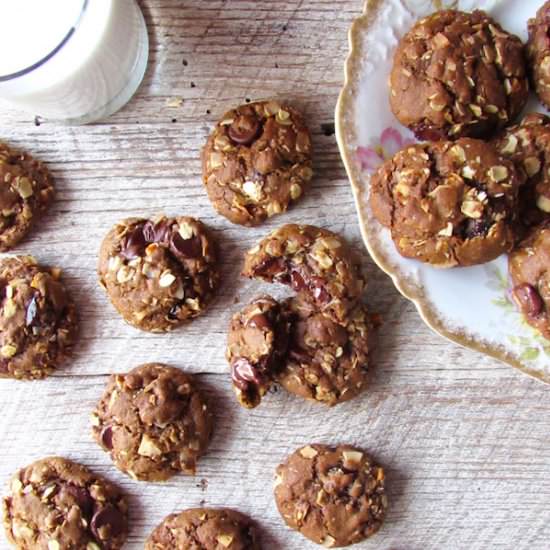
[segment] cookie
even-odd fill
[[[400,254],[440,267],[468,266],[485,263],[510,250],[514,244],[518,191],[524,180],[523,174],[517,170],[513,162],[497,153],[493,146],[480,140],[463,138],[453,142],[444,141],[414,145],[402,150],[382,165],[371,179],[370,202],[374,216],[384,225],[390,228],[393,240]]]
[[[17,151],[0,142],[0,180],[1,184],[0,199],[0,251],[7,251],[20,241],[28,232],[40,214],[46,211],[54,197],[54,184],[52,176],[46,167],[40,162],[33,159],[29,154]]]
[[[417,22],[400,41],[394,56],[390,79],[390,103],[392,111],[398,120],[413,131],[419,139],[426,140],[466,137],[486,138],[515,119],[527,102],[529,90],[523,44],[519,38],[507,32],[484,12],[479,10],[469,13],[453,10],[440,10]]]
[[[370,320],[365,307],[361,304],[355,307],[343,323],[337,323],[329,317],[313,308],[310,303],[300,298],[291,298],[284,303],[291,326],[291,333],[288,353],[283,367],[276,372],[276,379],[288,392],[330,406],[346,401],[356,396],[366,388],[368,371],[368,347]]]
[[[243,105],[226,113],[209,137],[202,153],[203,179],[209,198],[217,212],[236,224],[251,226],[260,224],[267,218],[286,211],[290,204],[300,198],[309,185],[312,178],[311,144],[310,135],[302,117],[296,110],[274,101],[265,101]]]
[[[262,398],[270,388],[273,379],[280,367],[287,350],[289,331],[289,323],[281,306],[277,301],[268,296],[261,296],[253,301],[242,310],[238,312],[232,317],[229,329],[226,356],[230,366],[233,386],[238,400],[242,405],[248,408],[253,408],[260,404]]]
[[[362,294],[365,286],[358,264],[341,237],[327,230],[307,225],[287,224],[272,232],[246,254],[242,275],[251,278],[257,278],[265,281],[282,283],[290,286],[307,300],[318,310],[338,321],[344,320]]]
[[[112,303],[126,321],[137,328],[152,332],[162,332],[169,331],[200,315],[211,300],[218,286],[219,275],[215,242],[204,224],[194,218],[186,217],[172,218],[161,216],[151,220],[131,218],[118,223],[106,236],[101,246],[98,270],[100,283],[105,289]]]
[[[120,491],[112,484],[81,465],[60,457],[50,457],[38,461],[18,471],[11,479],[9,496],[3,499],[4,524],[8,541],[20,550],[116,550],[122,547],[127,537],[128,527],[127,503]]]
[[[77,338],[78,324],[76,308],[60,279],[61,271],[57,268],[47,269],[40,266],[32,256],[13,256],[0,259],[0,290],[1,294],[0,325],[0,378],[39,379],[46,377],[67,358]]]
[[[549,40],[550,32],[550,1],[546,1],[538,10],[535,18],[529,19],[528,24],[528,28],[527,57],[531,80],[532,85],[539,99],[546,107],[550,108],[550,44]]]
[[[525,321],[539,331],[545,338],[550,339],[550,220],[540,226],[532,228],[526,237],[519,244],[509,256],[509,271],[513,286],[511,295],[519,310],[523,315]]]
[[[360,449],[346,445],[336,447],[315,444],[304,447],[296,451],[282,464],[276,469],[275,498],[278,509],[287,525],[314,542],[329,547],[342,547],[362,541],[379,530],[385,517],[387,506],[384,470],[374,464],[368,455]]]
[[[252,521],[244,515],[231,509],[221,509],[200,508],[186,510],[178,514],[169,515],[155,529],[147,540],[145,546],[145,550],[260,550],[261,548],[257,531]]]
[[[495,145],[500,154],[512,160],[525,171],[526,179],[519,192],[519,213],[518,220],[523,228],[533,226],[550,217],[550,118],[540,113],[529,113],[518,125],[507,128],[495,141]]]
[[[148,481],[163,481],[180,472],[194,475],[197,460],[205,451],[211,435],[213,422],[211,414],[201,393],[197,388],[192,376],[184,373],[180,369],[158,364],[144,364],[124,375],[111,375],[105,392],[92,416],[94,438],[101,447],[109,453],[116,466],[134,479]]]

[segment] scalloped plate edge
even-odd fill
[[[358,173],[356,164],[352,161],[347,143],[348,137],[346,133],[344,118],[349,111],[355,92],[353,79],[354,69],[359,63],[361,52],[359,37],[360,33],[368,30],[380,7],[384,0],[366,0],[363,13],[354,20],[348,34],[349,52],[345,62],[344,77],[344,84],[339,96],[335,111],[335,123],[336,137],[339,149],[352,189],[355,204],[358,215],[361,234],[366,247],[370,255],[379,268],[391,277],[394,285],[400,293],[414,304],[422,319],[433,331],[449,340],[462,346],[484,354],[503,362],[544,383],[548,383],[541,373],[530,368],[501,348],[493,345],[461,332],[454,332],[448,329],[438,317],[437,313],[429,302],[423,299],[421,288],[402,277],[389,264],[371,243],[363,204],[360,200],[365,191]]]

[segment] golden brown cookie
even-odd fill
[[[153,332],[169,331],[200,315],[211,300],[218,286],[219,278],[216,244],[206,226],[196,219],[188,217],[175,217],[160,216],[151,220],[132,218],[119,222],[106,236],[101,246],[98,269],[99,279],[114,306],[126,321],[137,328]]]
[[[512,161],[498,154],[492,145],[476,139],[462,138],[453,143],[444,141],[412,145],[402,150],[383,164],[371,179],[370,200],[373,213],[380,223],[390,228],[393,240],[400,254],[440,267],[469,266],[487,262],[510,250],[514,244],[519,189],[525,179],[523,173],[518,171]]]
[[[128,508],[125,498],[114,485],[79,464],[61,457],[47,457],[20,470],[11,478],[9,495],[3,499],[4,524],[8,541],[20,550],[117,550],[123,546],[128,534]]]
[[[215,209],[233,223],[250,226],[261,224],[266,218],[286,211],[290,204],[300,198],[308,186],[313,174],[312,167],[310,134],[301,115],[292,108],[274,101],[264,101],[243,105],[226,113],[211,134],[202,152],[203,180],[209,197]]]
[[[274,493],[277,506],[281,515],[288,526],[314,542],[329,548],[347,546],[364,540],[379,530],[385,517],[387,506],[384,470],[375,464],[363,450],[347,445],[332,447],[326,445],[312,444],[299,449],[289,456],[287,460],[277,468]]]
[[[526,237],[514,250],[509,257],[509,270],[513,286],[512,291],[512,297],[527,323],[537,329],[545,338],[550,339],[550,222],[548,221],[540,226],[532,228]]]
[[[488,137],[497,129],[502,128],[517,117],[527,102],[529,90],[523,44],[519,38],[507,32],[484,12],[479,10],[468,13],[455,10],[440,10],[418,21],[400,41],[394,56],[390,80],[390,101],[392,111],[400,122],[411,129],[419,139],[430,140],[465,137]]]
[[[47,168],[40,162],[33,159],[29,154],[17,151],[0,142],[0,251],[6,251],[19,242],[28,232],[40,214],[46,211],[54,197],[54,188],[53,179]]]
[[[145,550],[261,550],[258,533],[253,523],[247,516],[230,509],[199,508],[186,510],[180,513],[167,516],[146,541]]]
[[[546,106],[550,108],[550,1],[546,1],[538,10],[535,17],[528,20],[528,31],[529,37],[527,45],[527,56],[531,78],[532,85],[539,99]]]
[[[41,379],[48,375],[67,358],[76,340],[78,332],[78,321],[76,308],[60,279],[61,270],[57,268],[46,269],[40,266],[32,256],[13,256],[0,259],[0,290],[1,294],[0,325],[0,378],[33,379]]]
[[[92,416],[93,424],[93,435],[97,442],[111,457],[116,466],[136,480],[162,481],[180,472],[194,475],[197,460],[205,451],[212,433],[213,419],[206,402],[191,376],[176,368],[158,364],[144,364],[126,374],[111,376],[105,392]]]

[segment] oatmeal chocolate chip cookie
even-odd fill
[[[61,270],[56,268],[48,269],[40,267],[32,256],[14,256],[0,259],[0,378],[33,379],[41,379],[49,374],[65,360],[76,340],[78,329],[76,308],[60,280]]]
[[[418,21],[401,40],[395,53],[390,79],[390,102],[392,111],[400,122],[411,129],[419,139],[430,140],[464,137],[488,137],[493,131],[506,125],[519,114],[527,102],[529,89],[522,43],[518,37],[508,33],[484,12],[479,10],[469,13],[453,10],[442,10]]]
[[[128,533],[127,503],[120,491],[112,484],[81,465],[60,457],[50,457],[38,461],[19,471],[11,478],[10,493],[3,501],[4,524],[7,537],[10,543],[20,550],[117,550],[123,546]]]
[[[550,220],[541,225],[531,229],[528,235],[513,251],[509,257],[509,270],[513,286],[512,293],[512,298],[528,323],[540,332],[545,338],[550,339]]]
[[[247,408],[253,408],[260,404],[262,398],[269,389],[275,375],[280,367],[287,350],[289,331],[289,323],[285,313],[278,302],[269,296],[261,296],[253,301],[242,310],[238,312],[232,317],[229,330],[226,356],[230,365],[233,386],[239,402]]]
[[[205,226],[198,220],[188,217],[170,218],[163,216],[151,220],[132,218],[118,223],[106,236],[101,246],[98,270],[101,285],[105,288],[113,305],[128,323],[140,329],[153,332],[168,331],[201,314],[217,289],[219,278],[216,248],[212,237]]]
[[[203,180],[209,197],[215,209],[233,223],[250,226],[257,225],[269,217],[286,211],[290,203],[297,200],[307,188],[312,177],[311,144],[310,135],[301,115],[293,109],[273,101],[246,104],[226,113],[209,138],[202,152]]]
[[[156,527],[146,542],[145,550],[260,550],[261,548],[257,531],[252,521],[244,515],[231,509],[219,509],[199,508],[186,510],[178,514],[172,514],[166,517],[160,525]]]
[[[526,177],[526,182],[519,188],[519,213],[518,220],[521,226],[529,227],[537,224],[548,218],[550,213],[550,118],[540,113],[530,113],[517,125],[506,129],[495,141],[495,145],[500,154],[512,160],[524,170]]]
[[[315,444],[306,446],[296,451],[282,464],[276,469],[275,498],[279,511],[287,525],[316,543],[329,547],[341,547],[360,542],[378,531],[385,517],[387,502],[384,485],[385,476],[382,468],[375,465],[366,453],[359,449],[345,445],[335,447]]]
[[[327,230],[307,225],[287,224],[272,232],[246,254],[242,275],[251,278],[256,278],[269,282],[276,282],[289,285],[322,312],[338,321],[343,321],[361,296],[365,287],[358,264],[352,256],[342,238]]]
[[[54,188],[53,179],[48,170],[41,162],[35,160],[28,154],[14,150],[0,142],[0,251],[6,251],[19,242],[29,231],[36,218],[48,208],[54,197]]]
[[[212,417],[203,397],[197,388],[191,375],[185,374],[179,369],[158,364],[144,364],[123,375],[111,375],[107,388],[92,417],[94,438],[103,449],[109,453],[116,466],[136,480],[157,481],[165,480],[179,472],[194,474],[197,460],[204,452],[208,444],[212,430]]]
[[[527,44],[527,58],[533,87],[540,100],[546,107],[550,108],[550,1],[546,1],[538,10],[535,18],[528,20],[528,32],[529,36]]]
[[[492,146],[482,141],[463,137],[455,142],[425,143],[407,147],[383,164],[371,179],[370,200],[374,215],[382,224],[390,228],[396,246],[401,255],[442,267],[467,266],[490,261],[512,248],[515,238],[514,232],[519,188],[525,179],[511,160],[499,155]]]
[[[332,406],[355,397],[366,388],[368,367],[368,344],[370,321],[366,309],[362,304],[358,305],[349,313],[344,322],[338,323],[315,309],[306,301],[298,297],[287,300],[284,305],[291,322],[291,333],[288,353],[284,366],[276,373],[276,380],[289,392],[311,400]]]

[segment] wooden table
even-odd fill
[[[60,265],[81,310],[82,338],[74,360],[48,380],[31,383],[0,380],[0,400],[2,404],[0,478],[3,484],[17,468],[45,455],[60,454],[83,462],[123,486],[131,501],[131,530],[128,549],[140,549],[147,534],[168,513],[192,506],[231,506],[250,514],[261,523],[265,549],[306,549],[316,547],[285,527],[276,510],[270,487],[274,468],[292,449],[309,442],[351,442],[367,448],[387,467],[391,507],[383,531],[357,548],[397,550],[458,549],[548,549],[550,545],[550,388],[495,361],[451,344],[425,328],[417,313],[368,258],[361,241],[350,190],[331,129],[347,48],[347,29],[361,10],[361,0],[142,0],[151,38],[151,58],[146,78],[136,97],[120,112],[102,123],[75,128],[43,123],[36,127],[34,117],[3,109],[0,136],[48,162],[55,173],[59,192],[54,209],[17,251],[34,254],[43,262]],[[233,397],[224,356],[225,333],[231,312],[263,290],[277,294],[283,291],[238,278],[243,252],[274,226],[291,221],[318,224],[345,235],[362,255],[371,281],[366,299],[385,318],[373,362],[371,389],[361,397],[330,410],[277,391],[252,413],[241,409]],[[205,316],[171,335],[144,334],[123,324],[98,285],[95,270],[99,242],[114,222],[127,216],[162,212],[197,216],[214,228],[223,252],[224,285],[220,296]],[[312,191],[294,210],[257,229],[236,227],[215,214],[201,185],[199,151],[211,127],[226,109],[247,100],[272,96],[287,99],[306,112],[314,138],[317,174]],[[164,484],[137,483],[119,473],[90,437],[89,415],[111,372],[123,372],[145,361],[167,362],[198,374],[216,403],[216,434],[195,478],[179,476]],[[176,96],[184,99],[180,107],[171,106]]]

